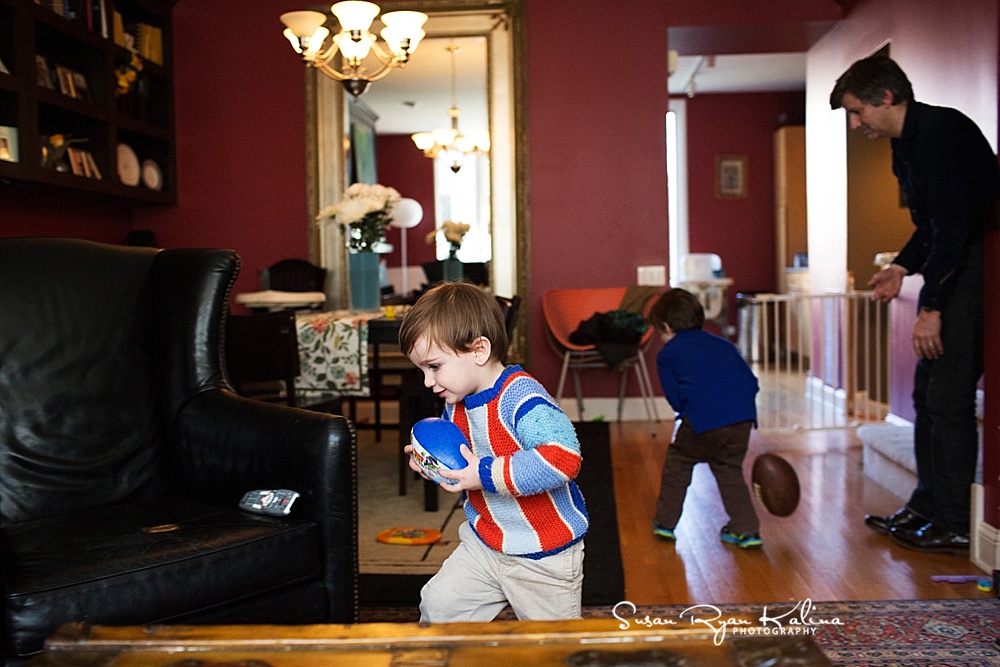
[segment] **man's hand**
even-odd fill
[[[941,328],[941,311],[929,310],[921,308],[913,330],[912,341],[915,352],[919,358],[929,360],[937,359],[944,353],[943,346],[940,336]]]
[[[444,478],[457,480],[458,484],[441,484],[440,488],[453,493],[456,493],[467,490],[479,490],[483,488],[479,473],[479,468],[480,458],[473,454],[467,445],[462,444],[460,451],[468,464],[465,468],[453,471],[447,470],[440,470],[439,472]]]
[[[883,302],[888,302],[894,298],[899,294],[901,287],[903,278],[907,273],[906,269],[900,265],[896,264],[890,264],[889,266],[875,274],[867,285],[874,290],[873,299]]]

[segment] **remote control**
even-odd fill
[[[248,492],[242,497],[239,503],[239,509],[254,513],[275,516],[284,516],[289,514],[293,503],[301,495],[297,492],[285,489],[262,489]]]

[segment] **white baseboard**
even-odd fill
[[[970,557],[971,562],[985,572],[991,573],[995,570],[1000,570],[1000,530],[983,521],[984,501],[984,489],[982,484],[973,484],[971,502]]]
[[[599,417],[605,421],[618,421],[618,399],[614,397],[605,398],[585,398],[583,420],[590,421]],[[644,421],[648,419],[644,400],[640,397],[626,397],[623,404],[622,415],[622,421]],[[675,416],[674,412],[664,397],[654,397],[653,403],[659,422],[672,429]],[[560,402],[560,407],[573,421],[580,420],[576,397],[564,396]]]

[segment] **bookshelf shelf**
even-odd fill
[[[172,60],[172,13],[175,0],[0,0],[0,182],[26,183],[157,205],[176,203],[176,178]],[[126,155],[142,164],[142,173],[154,174],[156,178],[140,178],[138,185],[121,183],[120,144],[127,145]]]

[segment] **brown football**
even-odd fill
[[[752,467],[751,480],[754,493],[757,499],[771,514],[782,517],[791,515],[797,507],[800,497],[800,487],[797,475],[788,461],[777,455],[768,453],[758,455]]]

